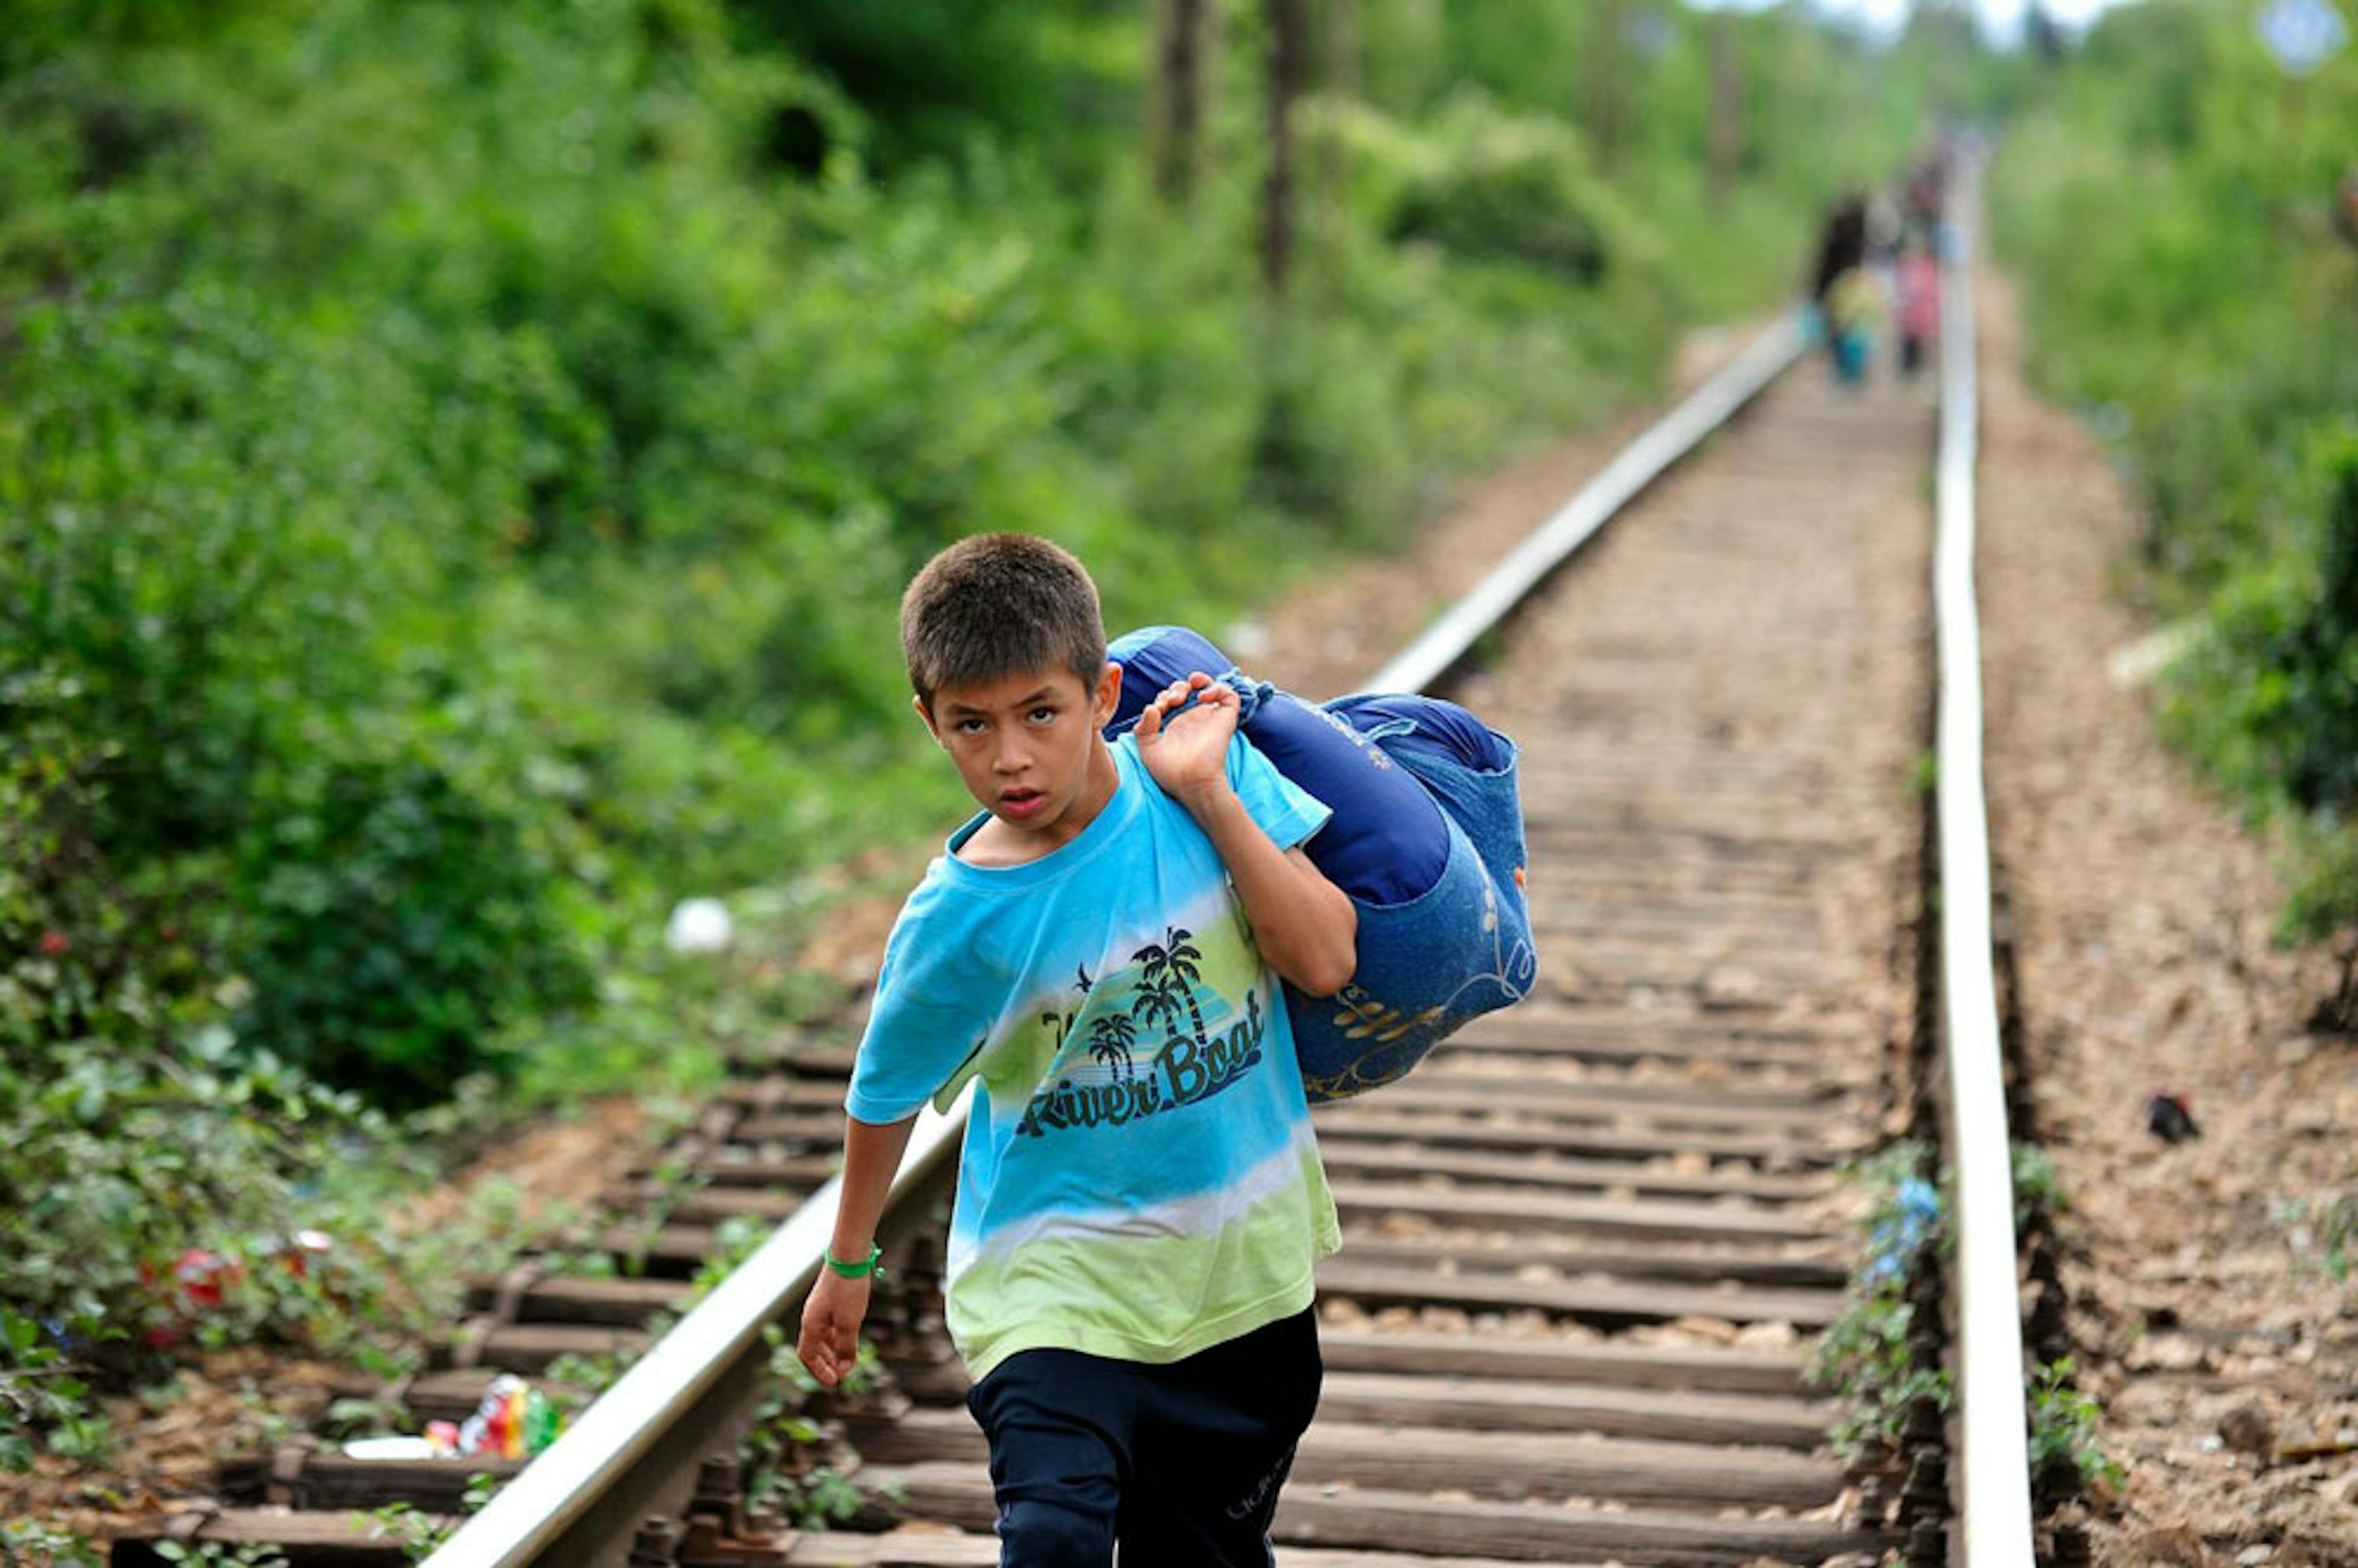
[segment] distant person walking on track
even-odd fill
[[[1312,1276],[1340,1241],[1279,980],[1322,997],[1343,989],[1355,967],[1355,906],[1299,849],[1330,814],[1237,733],[1238,694],[1205,675],[1170,683],[1117,742],[1106,741],[1123,672],[1109,660],[1095,585],[1078,561],[1045,540],[994,534],[963,540],[929,561],[904,595],[900,626],[918,712],[983,811],[950,837],[894,925],[849,1090],[843,1188],[827,1263],[803,1310],[798,1354],[829,1387],[851,1369],[877,1255],[873,1235],[916,1113],[975,1080],[951,1227],[946,1292],[950,1332],[975,1380],[968,1403],[989,1441],[1003,1564],[1106,1566],[1119,1541],[1123,1567],[1269,1563],[1269,1522],[1321,1386]]]
[[[1899,368],[1903,376],[1912,377],[1924,366],[1929,345],[1939,337],[1941,271],[1931,249],[1934,242],[1931,234],[1911,232],[1902,244],[1897,270]]]
[[[1921,157],[1905,180],[1902,198],[1905,221],[1909,231],[1922,234],[1931,243],[1936,257],[1941,254],[1945,216],[1948,159],[1945,153],[1934,149]]]
[[[1874,287],[1866,274],[1868,214],[1866,198],[1855,192],[1846,194],[1829,213],[1823,230],[1812,283],[1811,304],[1839,377],[1845,384],[1857,384],[1864,376],[1871,346],[1871,319],[1874,305]]]

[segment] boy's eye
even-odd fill
[[[985,721],[979,718],[969,718],[957,720],[954,727],[957,734],[973,735],[981,733],[986,727]]]
[[[1053,719],[1058,711],[1055,707],[1043,705],[1031,710],[1030,717],[1033,722],[1045,722]]]

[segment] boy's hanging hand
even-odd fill
[[[1142,711],[1134,731],[1139,753],[1149,773],[1165,793],[1184,805],[1218,792],[1226,784],[1226,756],[1237,727],[1240,702],[1235,690],[1199,671],[1166,687]],[[1193,705],[1173,715],[1192,697]]]
[[[823,1268],[805,1304],[797,1342],[797,1354],[803,1364],[824,1387],[835,1388],[857,1365],[858,1334],[868,1306],[871,1282],[868,1278],[847,1279]]]

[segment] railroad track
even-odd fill
[[[1839,1411],[1805,1379],[1811,1337],[1841,1313],[1855,1241],[1841,1167],[1903,1125],[1918,947],[1907,929],[1923,811],[1907,790],[1928,697],[1930,524],[1921,482],[1936,438],[1929,396],[1843,391],[1776,336],[1702,396],[1704,428],[1768,380],[1747,414],[1657,482],[1641,471],[1695,439],[1673,429],[1612,495],[1567,506],[1522,582],[1369,684],[1415,686],[1456,668],[1467,700],[1520,741],[1541,979],[1532,998],[1471,1026],[1405,1081],[1315,1117],[1347,1240],[1318,1274],[1326,1384],[1277,1519],[1281,1561],[1305,1568],[1487,1568],[1509,1563],[1705,1564],[1868,1563],[1904,1544],[1920,1563],[1948,1500],[1853,1487],[1827,1442]],[[734,1454],[763,1381],[760,1326],[799,1298],[824,1237],[857,1019],[751,1062],[670,1155],[703,1183],[654,1217],[594,1238],[634,1271],[626,1278],[576,1278],[529,1263],[474,1289],[471,1316],[433,1369],[386,1393],[418,1421],[464,1414],[499,1369],[540,1376],[565,1356],[645,1355],[546,1456],[430,1560],[438,1568],[496,1564],[983,1564],[998,1561],[984,1454],[939,1317],[939,1217],[955,1125],[928,1119],[888,1224],[890,1277],[871,1320],[883,1371],[874,1392],[812,1402],[851,1455],[866,1499],[851,1530],[796,1534],[743,1509]],[[226,1467],[217,1505],[189,1510],[167,1532],[187,1541],[279,1543],[294,1564],[405,1562],[372,1509],[396,1503],[449,1519],[477,1473],[508,1478],[512,1462],[360,1460],[299,1443]],[[687,1304],[693,1274],[738,1217],[782,1224],[761,1251],[652,1349],[646,1318]],[[1974,1562],[2028,1563],[2027,1514],[2018,1557],[2004,1523],[1963,1531]],[[1552,562],[1618,507],[1620,522],[1534,594]],[[1476,674],[1459,655],[1511,605],[1516,614]],[[1984,1447],[2021,1428],[2019,1400],[1979,1428]],[[2006,1489],[1967,1472],[1968,1509]],[[116,1563],[158,1562],[147,1542],[122,1541]]]

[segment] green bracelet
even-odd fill
[[[827,1267],[841,1277],[850,1278],[882,1277],[883,1272],[880,1265],[882,1244],[872,1243],[870,1256],[862,1262],[848,1262],[838,1260],[832,1255],[831,1249],[822,1252]]]

